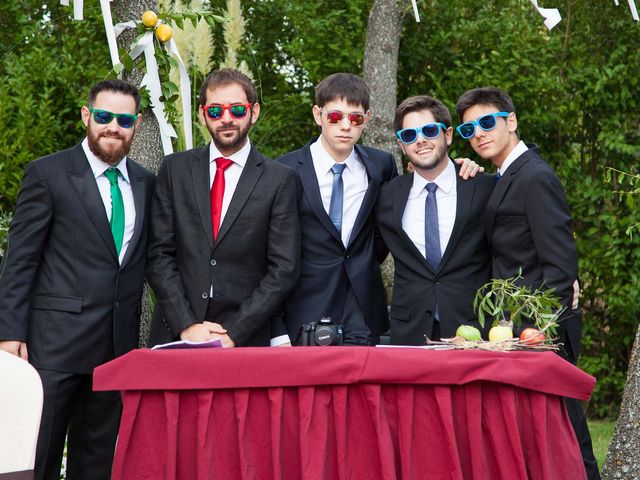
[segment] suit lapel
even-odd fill
[[[456,168],[456,217],[450,238],[442,257],[438,270],[442,269],[452,254],[458,241],[459,241],[465,226],[467,223],[475,191],[475,182],[468,180],[462,180],[457,174],[460,169]]]
[[[432,270],[424,255],[419,250],[403,228],[402,222],[406,206],[411,190],[413,183],[413,177],[416,173],[412,173],[407,175],[402,176],[398,182],[398,186],[393,191],[393,223],[397,233],[418,261],[431,271]]]
[[[227,211],[220,227],[216,241],[216,245],[219,244],[231,227],[238,216],[263,172],[262,158],[253,145],[251,151],[243,169],[237,185],[232,197]]]
[[[524,165],[530,160],[533,150],[529,149],[514,161],[508,168],[506,174],[501,177],[498,181],[493,191],[487,204],[486,217],[486,225],[487,237],[491,239],[494,227],[497,210],[510,186],[514,178],[522,167]]]
[[[317,178],[310,149],[311,141],[302,150],[298,162],[298,173],[302,186],[304,194],[307,199],[312,210],[321,224],[342,244],[342,240],[340,234],[332,223],[328,214],[325,210],[323,205]]]
[[[209,146],[194,150],[194,157],[190,163],[192,178],[197,206],[203,229],[211,248],[214,246],[211,216],[210,193],[210,175]]]
[[[363,163],[367,172],[369,184],[359,210],[350,236],[349,245],[356,239],[367,219],[370,215],[375,204],[380,188],[381,178],[378,170],[364,149],[358,145],[355,145],[355,150],[360,159]]]
[[[127,159],[127,167],[133,196],[135,212],[136,214],[133,234],[122,262],[123,267],[131,257],[141,236],[141,232],[144,221],[145,203],[145,184],[144,177],[137,166],[129,159]]]
[[[79,203],[85,210],[88,216],[108,250],[117,262],[118,258],[113,238],[104,205],[97,186],[96,180],[81,145],[77,145],[70,151],[70,167],[67,173],[69,180],[79,199]]]

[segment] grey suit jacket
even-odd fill
[[[186,328],[205,319],[208,302],[212,302],[214,320],[224,326],[237,346],[268,345],[271,332],[271,318],[297,280],[299,274],[300,236],[295,196],[295,181],[293,171],[264,157],[253,146],[215,241],[212,235],[210,197],[209,146],[167,156],[159,172],[152,206],[148,260],[148,280],[156,294],[156,304],[151,331],[150,344],[172,341]],[[210,299],[211,285],[214,293]]]
[[[139,305],[144,278],[148,212],[154,183],[154,175],[129,159],[127,164],[136,211],[134,232],[122,264],[119,263],[107,216],[94,176],[81,145],[36,160],[27,165],[9,235],[9,247],[4,257],[0,277],[0,339],[27,341],[30,363],[37,367],[73,373],[91,373],[94,367],[139,346]]]

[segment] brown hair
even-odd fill
[[[237,70],[233,69],[224,68],[211,72],[205,79],[200,89],[198,101],[200,106],[206,105],[207,91],[215,89],[217,87],[232,84],[239,84],[243,89],[249,102],[253,105],[257,102],[257,93],[252,81],[248,76]]]
[[[448,108],[440,101],[432,97],[425,95],[420,95],[407,98],[400,104],[396,110],[393,125],[395,131],[401,130],[404,117],[409,113],[428,110],[432,113],[437,122],[445,124],[446,127],[450,127],[452,123],[452,118]]]

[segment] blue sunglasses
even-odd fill
[[[469,139],[475,135],[476,126],[485,131],[493,130],[496,126],[497,122],[496,117],[508,117],[509,113],[507,112],[498,112],[484,115],[473,121],[466,122],[455,128],[462,138]]]
[[[397,131],[396,134],[397,138],[404,144],[413,144],[418,138],[418,134],[420,134],[426,139],[430,139],[438,137],[441,129],[446,130],[446,125],[439,123],[430,123],[417,128],[408,128]]]

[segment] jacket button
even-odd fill
[[[432,311],[427,311],[426,314],[427,316],[431,316],[432,315]]]
[[[203,292],[201,296],[203,299],[207,299],[209,295],[208,294],[207,292]]]
[[[214,259],[210,259],[212,260],[210,262],[211,266],[215,266],[217,263],[218,262]]]

